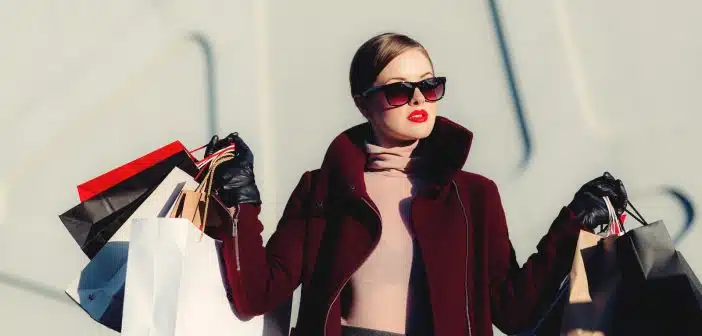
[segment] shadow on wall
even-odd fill
[[[518,170],[522,175],[531,161],[534,148],[528,117],[523,105],[519,86],[516,79],[518,71],[515,67],[510,50],[508,40],[496,0],[487,0],[491,16],[493,28],[496,35],[506,82],[511,96],[516,122],[522,144],[523,151]],[[186,37],[197,44],[202,52],[203,58],[203,67],[206,85],[206,103],[204,115],[210,136],[215,134],[218,127],[217,123],[218,107],[216,58],[213,44],[203,32],[192,32]],[[73,305],[73,301],[62,291],[47,285],[22,276],[0,271],[0,283],[58,302]],[[684,186],[660,186],[659,191],[679,203],[685,219],[681,230],[673,235],[675,241],[678,245],[692,229],[695,224],[696,208]],[[266,326],[275,330],[286,330],[292,303],[289,299],[273,313],[265,317]]]
[[[522,158],[520,164],[517,168],[518,175],[522,175],[531,161],[533,152],[533,144],[529,126],[529,122],[522,104],[521,95],[516,79],[516,71],[514,67],[513,62],[498,5],[496,0],[487,0],[491,16],[493,28],[497,39],[506,82],[510,93],[518,129],[523,150]],[[677,234],[673,236],[675,244],[679,244],[685,236],[691,231],[694,221],[696,211],[695,207],[690,198],[684,190],[684,188],[679,186],[665,186],[660,188],[664,194],[671,197],[677,201],[681,206],[685,219],[682,230]]]
[[[41,296],[47,299],[66,304],[73,304],[73,302],[63,291],[59,292],[55,288],[28,278],[1,271],[0,272],[0,283],[28,292]]]
[[[217,129],[217,117],[218,113],[216,75],[216,62],[212,44],[205,34],[200,32],[192,32],[190,35],[190,39],[198,44],[203,54],[204,60],[204,68],[206,88],[206,114],[208,129],[208,134],[211,136],[215,134]]]
[[[676,244],[679,244],[682,240],[684,236],[688,234],[691,230],[695,219],[696,213],[694,205],[690,199],[680,188],[676,187],[663,187],[662,190],[663,192],[676,200],[680,203],[682,210],[685,215],[685,221],[682,230],[677,234],[673,236],[673,239]]]

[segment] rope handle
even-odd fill
[[[234,151],[236,146],[232,143],[218,150],[211,154],[200,159],[195,158],[194,154],[206,148],[209,145],[204,145],[194,149],[187,151],[189,155],[195,163],[198,169],[201,169],[211,162],[213,158],[214,158],[226,152],[230,151]]]
[[[195,192],[198,192],[205,195],[205,207],[203,215],[203,219],[200,224],[201,236],[204,234],[204,230],[206,226],[207,217],[209,208],[210,199],[213,183],[214,177],[214,173],[217,167],[224,162],[231,160],[235,156],[233,152],[229,151],[230,152],[224,152],[219,155],[214,159],[210,165],[204,178],[202,183],[196,188]],[[203,194],[203,188],[205,191]]]
[[[627,200],[627,204],[631,207],[636,214],[636,215],[632,213],[627,209],[625,207],[625,211],[637,221],[644,226],[650,225],[649,224],[629,200]]]
[[[607,228],[609,235],[615,235],[619,236],[624,234],[625,230],[623,226],[618,217],[614,207],[611,202],[608,196],[604,196],[603,198],[606,205],[608,211],[609,217]]]

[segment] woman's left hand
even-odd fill
[[[601,176],[590,181],[581,187],[575,195],[568,207],[581,222],[589,229],[593,229],[600,225],[608,224],[610,216],[603,198],[605,196],[609,198],[615,210],[617,218],[623,213],[628,201],[627,192],[621,180],[614,178],[610,173],[606,172]]]

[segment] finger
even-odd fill
[[[233,141],[236,147],[235,150],[237,153],[237,155],[241,155],[245,157],[250,159],[253,155],[249,147],[244,141],[242,138],[237,135],[233,136]]]
[[[583,187],[588,188],[592,188],[602,184],[605,183],[610,180],[607,176],[608,172],[605,172],[602,176],[598,176],[591,180],[586,183]]]
[[[627,192],[625,187],[622,181],[621,180],[617,180],[617,185],[619,189],[619,192],[626,198],[628,198]]]
[[[217,135],[213,135],[211,139],[207,145],[206,148],[205,152],[205,156],[208,156],[212,154],[215,150],[216,145],[219,140],[218,136]]]
[[[591,190],[598,195],[602,197],[606,196],[609,197],[612,204],[619,212],[625,207],[627,202],[628,196],[622,181],[620,180],[615,180],[611,181],[607,181],[598,185],[595,189]]]
[[[233,161],[229,160],[221,163],[217,168],[214,173],[214,178],[226,181],[226,180],[231,179],[233,175],[238,173],[240,169],[235,165]]]
[[[224,140],[227,146],[228,145],[235,143],[238,136],[238,132],[232,132],[234,133],[230,133]]]
[[[606,209],[606,205],[604,201],[603,197],[608,195],[600,195],[593,193],[589,192],[585,192],[583,196],[584,197],[583,201],[587,203],[589,208],[599,208]]]
[[[588,186],[583,191],[586,193],[590,193],[596,196],[601,198],[606,196],[611,198],[616,195],[616,191],[614,190],[614,186],[612,183],[605,181],[599,181]]]
[[[212,136],[210,142],[209,140],[208,146],[212,146],[213,147],[219,142],[219,138],[216,134]]]

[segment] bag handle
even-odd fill
[[[199,176],[204,167],[209,163],[216,157],[222,154],[231,151],[235,151],[236,147],[234,143],[232,143],[227,146],[222,148],[215,152],[198,160],[194,155],[196,153],[207,147],[209,145],[204,145],[195,149],[187,151],[187,153],[191,158],[194,162],[196,166],[201,172],[197,174]]]
[[[222,153],[214,159],[212,164],[207,171],[202,183],[198,185],[193,192],[200,195],[199,198],[201,201],[204,194],[205,208],[203,212],[203,217],[199,227],[197,229],[201,231],[200,240],[204,234],[209,209],[209,205],[212,193],[212,189],[215,169],[223,162],[233,159],[235,156],[233,152]],[[182,213],[178,215],[181,202],[185,196],[182,190],[175,202],[176,206],[172,211],[170,217],[181,217]]]
[[[621,235],[625,232],[625,230],[617,215],[617,214],[608,196],[604,196],[603,198],[607,208],[609,216],[609,221],[606,230],[609,230],[609,234]]]
[[[201,200],[204,195],[205,208],[203,212],[202,220],[198,229],[201,233],[199,239],[201,240],[203,236],[208,216],[210,199],[212,194],[212,190],[214,179],[214,172],[219,165],[234,158],[235,156],[234,152],[230,150],[231,151],[225,151],[219,152],[212,158],[212,162],[207,170],[202,182],[198,185],[194,191],[194,193],[199,194],[199,200]],[[185,195],[181,192],[176,201],[176,208],[174,208],[171,216],[175,216],[178,210],[178,206]],[[200,173],[206,170],[203,169]]]
[[[236,147],[234,143],[222,148],[219,150],[207,156],[202,159],[197,161],[196,164],[197,168],[202,170],[209,163],[215,158],[222,155],[222,154],[233,151],[237,148]],[[198,151],[207,146],[203,146],[193,151],[193,152]]]
[[[637,221],[644,226],[650,225],[649,224],[629,200],[627,200],[627,205],[631,207],[634,211],[637,214],[635,215],[629,211],[625,206],[624,210]]]
[[[649,225],[649,224],[631,202],[627,199],[626,204],[627,206],[631,207],[635,214],[633,213],[625,206],[624,211],[642,225],[645,226]],[[610,223],[617,223],[621,232],[625,231],[624,227],[621,223],[617,217],[613,206],[611,202],[607,196],[603,197],[608,210],[610,217]],[[609,224],[608,226],[602,228],[600,232],[601,233],[608,229],[611,229]]]
[[[199,227],[197,229],[201,231],[200,240],[202,239],[206,225],[206,222],[208,217],[209,205],[211,197],[214,178],[214,172],[217,167],[224,162],[232,159],[236,156],[231,150],[226,152],[218,153],[216,157],[213,158],[212,163],[207,170],[206,174],[202,182],[195,188],[194,193],[199,194],[199,198],[201,201],[204,194],[205,210],[204,208],[203,217]],[[171,212],[170,217],[182,217],[182,210],[180,207],[185,195],[182,190],[175,201],[175,206]],[[194,217],[189,219],[193,221]]]
[[[204,194],[205,198],[205,208],[203,214],[203,219],[201,222],[201,227],[199,228],[201,231],[201,238],[204,233],[204,229],[206,225],[207,218],[209,207],[210,199],[214,178],[214,173],[216,168],[221,164],[234,158],[235,154],[231,151],[227,151],[219,154],[218,156],[213,159],[201,184],[197,187],[195,191],[202,193],[203,189],[205,190]]]

